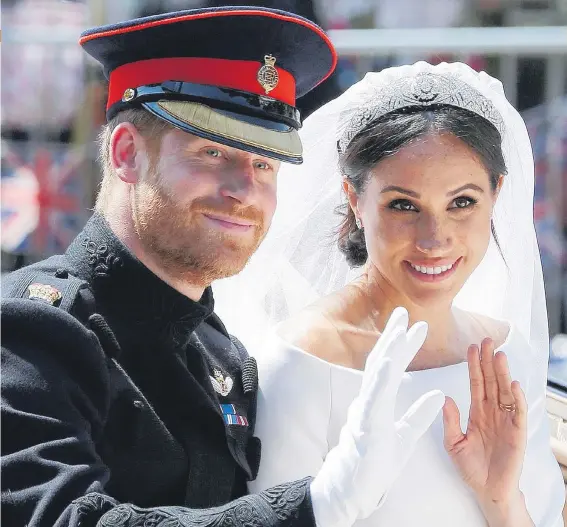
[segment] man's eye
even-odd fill
[[[260,169],[261,170],[268,170],[270,169],[270,165],[268,163],[264,162],[256,162],[256,168]]]
[[[206,150],[207,155],[211,156],[212,157],[222,157],[222,154],[220,150],[212,148],[210,148]]]

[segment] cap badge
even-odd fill
[[[122,101],[124,102],[128,102],[132,100],[136,97],[136,90],[132,88],[127,88],[124,92],[122,97]]]
[[[53,305],[63,297],[60,291],[54,287],[46,284],[34,283],[29,286],[29,298],[36,300],[41,300]]]
[[[264,60],[264,64],[258,71],[257,75],[257,79],[260,84],[267,94],[271,91],[278,85],[279,79],[279,75],[277,70],[275,67],[276,58],[271,55],[265,55]]]
[[[214,369],[213,374],[215,376],[210,376],[210,377],[214,390],[223,397],[228,395],[233,387],[233,382],[232,378],[228,376],[224,377],[221,371],[217,369]]]

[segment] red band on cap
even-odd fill
[[[277,86],[267,94],[258,81],[256,76],[263,63],[252,61],[245,61],[209,58],[179,57],[175,58],[152,59],[139,61],[122,65],[111,72],[109,82],[109,92],[107,109],[121,100],[126,89],[151,84],[158,84],[165,81],[179,81],[210,85],[241,90],[260,95],[265,95],[295,107],[295,79],[290,73],[276,66],[279,76],[279,80]]]

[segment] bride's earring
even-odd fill
[[[362,223],[360,219],[361,218],[356,217],[355,222],[358,229],[361,230],[362,228]]]

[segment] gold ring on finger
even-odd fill
[[[500,409],[508,412],[512,412],[516,410],[516,405],[515,403],[507,404],[499,403],[499,405]]]

